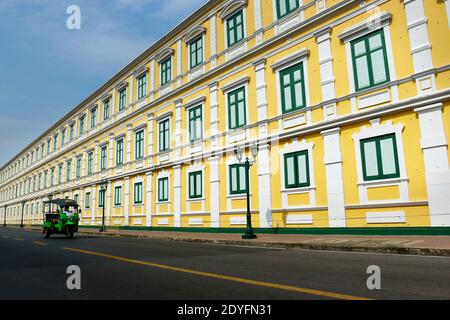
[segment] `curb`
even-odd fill
[[[341,245],[320,243],[294,243],[272,242],[261,242],[252,240],[248,241],[236,240],[219,240],[187,238],[179,238],[167,236],[162,236],[135,234],[124,234],[107,232],[101,233],[92,231],[80,230],[79,233],[106,237],[127,238],[143,238],[147,239],[168,241],[190,243],[195,243],[217,245],[225,245],[251,247],[277,248],[280,249],[297,249],[323,251],[361,252],[372,253],[394,254],[407,255],[450,257],[450,249],[429,248],[407,247],[391,246],[387,247],[383,246],[369,246],[353,245],[349,244],[345,245]],[[33,228],[27,228],[36,232],[39,229]]]
[[[86,234],[112,237],[133,238],[144,238],[148,239],[178,242],[207,244],[218,245],[228,245],[252,247],[257,247],[285,249],[301,249],[306,250],[329,251],[360,252],[394,254],[410,255],[435,256],[450,257],[450,249],[427,248],[407,247],[401,247],[393,246],[389,247],[373,246],[347,245],[319,244],[303,243],[262,242],[255,241],[227,240],[219,240],[184,238],[178,238],[167,236],[141,235],[128,234],[108,233],[99,234],[98,232],[80,231],[80,233]]]

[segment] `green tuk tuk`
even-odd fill
[[[43,225],[43,233],[47,239],[53,234],[64,234],[69,238],[73,238],[74,232],[78,232],[79,221],[81,212],[79,209],[79,205],[73,200],[67,199],[57,199],[44,202],[44,205],[48,205],[48,213],[45,213],[45,217]],[[53,205],[58,209],[52,212]]]

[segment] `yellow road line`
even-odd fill
[[[32,243],[43,246],[47,246],[47,243],[38,241],[35,241]]]
[[[16,237],[15,240],[20,241],[24,241],[24,239],[22,238]]]
[[[277,289],[290,291],[299,293],[303,293],[325,297],[338,299],[351,300],[371,300],[367,298],[318,290],[304,288],[267,282],[260,281],[212,273],[182,268],[154,263],[117,256],[85,250],[65,247],[64,250],[81,253],[107,258],[120,261],[139,265],[143,265],[161,269],[190,274],[206,277],[213,278],[235,282],[252,285]]]
[[[6,239],[8,239],[10,237],[8,236],[3,235],[2,237]]]

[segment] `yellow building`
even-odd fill
[[[10,224],[19,224],[23,209],[25,224],[42,223],[43,202],[51,191],[59,198],[75,198],[82,207],[82,224],[90,227],[101,224],[104,202],[108,226],[196,228],[240,228],[246,225],[246,191],[249,186],[253,225],[257,228],[427,227],[450,226],[450,181],[448,138],[450,131],[450,1],[408,0],[211,0],[138,57],[4,166],[0,172],[0,215]],[[251,159],[250,184],[246,186],[245,169],[236,154]],[[100,187],[105,178],[108,187],[104,197]]]

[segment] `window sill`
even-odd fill
[[[314,190],[317,188],[314,186],[308,186],[308,187],[290,188],[284,188],[280,191],[283,193],[291,193],[302,192]]]
[[[409,181],[409,178],[407,177],[401,177],[397,178],[383,179],[376,180],[364,181],[360,181],[356,184],[361,186],[370,185],[391,184],[396,184]]]

